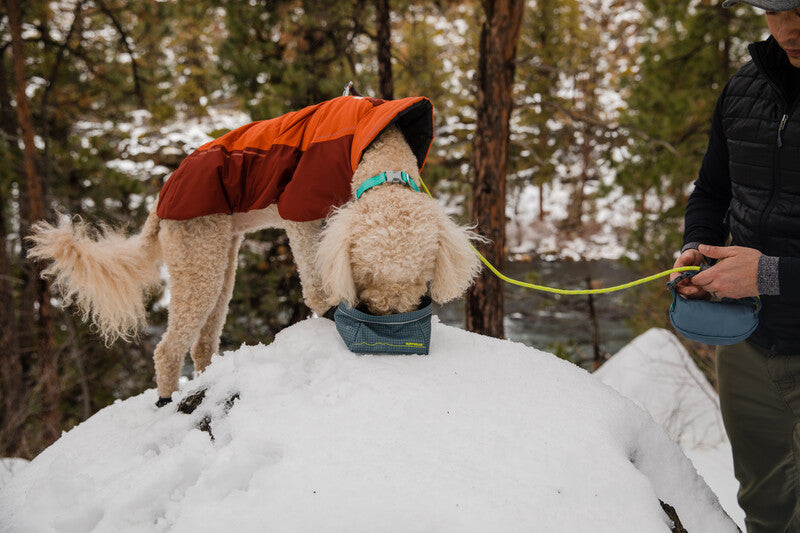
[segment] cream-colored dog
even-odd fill
[[[107,342],[134,338],[145,322],[145,296],[160,284],[158,265],[164,262],[169,272],[170,296],[168,327],[154,354],[159,405],[164,405],[178,388],[178,380],[186,352],[190,351],[197,372],[204,370],[219,347],[219,339],[232,293],[239,248],[245,233],[267,227],[281,227],[287,231],[301,280],[305,302],[318,316],[343,301],[350,305],[365,304],[374,315],[413,311],[427,292],[435,302],[444,303],[463,294],[480,270],[480,262],[469,242],[476,237],[468,228],[456,225],[431,198],[402,184],[384,184],[334,210],[327,219],[305,222],[282,220],[275,205],[245,213],[207,215],[184,221],[159,219],[154,206],[140,233],[129,238],[107,228],[96,238],[90,237],[84,224],[62,220],[57,227],[40,221],[33,228],[31,257],[52,262],[42,274],[50,279],[67,304],[75,303],[86,320],[91,320]],[[352,193],[366,180],[386,170],[404,171],[419,184],[417,161],[402,133],[391,125],[366,150],[352,178]]]

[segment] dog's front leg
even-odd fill
[[[325,295],[322,289],[321,275],[317,270],[314,258],[322,227],[322,220],[307,222],[298,222],[286,221],[285,226],[294,258],[301,281],[303,295],[306,305],[320,317],[330,308],[325,301]]]

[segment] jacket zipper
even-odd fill
[[[778,130],[777,139],[777,148],[781,148],[783,144],[782,139],[782,134],[788,119],[788,114],[784,113],[781,119]]]
[[[782,136],[789,117],[789,112],[784,111],[782,115],[778,129],[777,138],[777,150],[774,156],[773,163],[772,188],[766,205],[759,218],[758,231],[759,244],[762,248],[766,246],[765,231],[765,223],[767,218],[772,211],[779,195],[780,181],[780,167],[781,149],[783,145]]]
[[[779,173],[781,165],[780,162],[781,149],[783,144],[782,136],[790,115],[796,111],[800,98],[796,98],[794,102],[788,102],[786,96],[782,90],[772,77],[761,58],[759,53],[754,53],[751,48],[751,55],[758,71],[762,74],[768,83],[778,96],[778,106],[782,114],[777,133],[777,148],[774,154],[772,182],[772,189],[766,205],[761,214],[758,224],[758,234],[759,246],[764,247],[766,243],[765,238],[765,223],[768,216],[773,209],[779,195],[780,181]]]

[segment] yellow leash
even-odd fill
[[[620,285],[606,288],[596,289],[570,290],[553,288],[515,280],[506,276],[500,272],[473,246],[472,248],[487,268],[499,278],[504,281],[511,284],[535,290],[563,295],[578,295],[601,294],[609,293],[630,288],[639,285],[644,284],[669,275],[675,273],[700,270],[700,266],[689,266],[670,269],[653,275]],[[434,198],[420,176],[419,180],[425,192],[432,198]]]

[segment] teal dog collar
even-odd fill
[[[404,184],[419,193],[419,188],[411,177],[406,172],[398,171],[385,171],[364,181],[360,187],[356,190],[356,199],[358,199],[368,190],[373,187],[386,183],[397,183]]]

